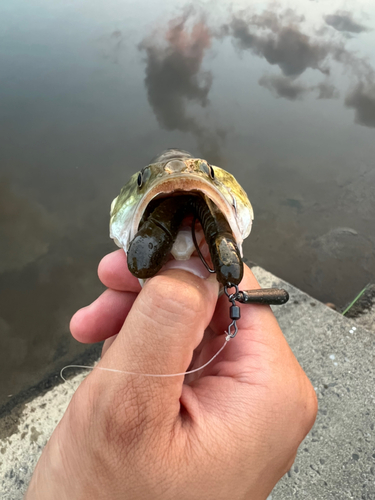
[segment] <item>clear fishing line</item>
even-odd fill
[[[60,372],[60,376],[63,381],[67,383],[67,379],[64,378],[63,373],[66,369],[72,368],[85,369],[91,370],[96,369],[109,372],[121,374],[141,376],[145,377],[162,378],[175,377],[179,376],[183,376],[195,373],[203,369],[213,362],[216,357],[222,352],[228,343],[231,338],[230,334],[227,334],[223,345],[210,360],[200,367],[195,369],[184,372],[171,374],[155,374],[145,373],[126,371],[115,369],[108,368],[97,366],[73,365],[68,365],[62,368]]]

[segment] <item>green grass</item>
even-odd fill
[[[367,289],[368,287],[368,285],[366,285],[363,289],[355,298],[347,307],[342,313],[342,315],[345,315],[355,304],[362,296]]]

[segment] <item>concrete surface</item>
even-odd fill
[[[368,285],[368,287],[364,295],[353,308],[347,316],[348,316],[354,319],[356,323],[370,331],[372,331],[375,335],[375,284]]]
[[[27,403],[17,406],[11,413],[0,420],[0,500],[17,500],[22,499],[38,459],[49,437],[60,420],[64,413],[75,390],[88,373],[85,369],[84,373],[77,375],[66,382],[55,387],[49,391]]]
[[[274,308],[278,320],[294,352],[313,383],[319,399],[319,412],[316,424],[300,447],[295,463],[287,475],[282,478],[272,493],[272,500],[288,500],[292,498],[311,500],[352,499],[375,500],[375,409],[374,358],[375,336],[355,323],[258,267],[254,267],[253,271],[263,287],[275,286],[287,288],[292,298],[287,305]],[[18,500],[22,498],[37,460],[48,438],[63,414],[75,389],[88,373],[82,373],[29,402],[18,405],[11,413],[0,420],[0,484],[2,500]]]
[[[348,319],[260,268],[252,269],[263,287],[283,287],[289,290],[291,298],[287,305],[274,309],[280,325],[293,351],[312,382],[319,400],[319,412],[315,425],[300,447],[296,460],[290,471],[276,486],[272,494],[272,500],[286,500],[291,498],[311,500],[351,499],[360,500],[375,500],[375,390],[374,361],[375,335],[359,326],[354,320]]]
[[[355,318],[355,322],[356,324],[361,326],[368,330],[372,331],[375,336],[375,307],[371,308],[373,309],[364,312],[359,317]]]

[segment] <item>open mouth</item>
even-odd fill
[[[140,279],[146,279],[155,275],[170,259],[187,260],[196,253],[204,262],[216,272],[218,281],[224,284],[230,283],[237,284],[241,281],[243,272],[242,260],[229,224],[226,218],[214,202],[201,192],[195,191],[188,193],[179,191],[168,195],[162,194],[154,198],[146,207],[138,227],[138,231],[130,244],[127,255],[129,271]]]
[[[162,199],[169,197],[176,197],[190,194],[194,196],[200,196],[207,200],[208,198],[225,217],[229,224],[235,239],[239,246],[240,250],[243,239],[243,234],[238,224],[237,213],[233,208],[234,204],[214,185],[210,182],[192,173],[186,174],[172,174],[152,184],[142,198],[136,209],[136,213],[132,220],[130,228],[130,241],[134,238],[141,225],[141,222],[160,201]],[[126,244],[126,250],[128,250],[129,241]]]
[[[186,192],[179,191],[169,195],[161,194],[152,200],[146,208],[139,225],[140,229],[145,221],[149,219],[162,202],[167,198],[173,198],[176,212],[181,207],[183,218],[178,229],[177,235],[170,253],[170,259],[181,260],[187,260],[193,255],[198,255],[198,249],[208,263],[212,265],[210,254],[201,223],[194,214],[192,207],[186,206],[187,198]],[[162,215],[156,212],[156,223],[162,224],[166,222],[161,219],[165,213],[165,210]],[[197,191],[189,193],[189,197],[199,197],[203,199],[202,193]],[[196,243],[193,240],[195,235]],[[192,227],[194,222],[194,228]]]

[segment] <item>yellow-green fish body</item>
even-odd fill
[[[232,174],[218,167],[208,164],[206,160],[192,157],[189,153],[179,150],[167,150],[153,162],[132,176],[112,203],[110,217],[110,235],[118,245],[127,252],[132,241],[137,233],[142,217],[149,203],[156,198],[173,196],[177,194],[192,193],[201,193],[211,200],[222,213],[228,222],[242,257],[242,242],[250,234],[253,217],[253,209],[246,193],[236,180]]]

